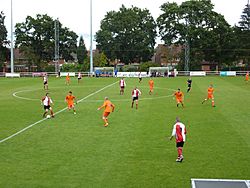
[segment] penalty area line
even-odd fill
[[[28,126],[13,134],[1,140],[0,139],[0,144],[20,134],[31,128],[36,125],[42,122],[47,120],[47,118],[43,118],[45,119],[42,119],[30,125],[28,125]],[[114,85],[119,82],[117,81],[100,89],[94,92],[79,100],[76,102],[80,103],[90,97]],[[55,115],[56,115],[66,110],[68,108],[66,107],[62,109],[55,113]]]

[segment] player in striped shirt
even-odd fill
[[[55,117],[54,116],[53,110],[51,106],[53,102],[51,98],[49,97],[49,93],[45,93],[47,94],[42,98],[41,102],[44,107],[45,113],[44,111],[43,117],[45,118],[47,113],[48,113],[49,110],[51,114],[51,117]]]
[[[138,104],[139,96],[141,95],[141,91],[139,89],[138,90],[136,86],[132,91],[132,103],[131,108],[133,108],[134,104],[135,101],[136,103],[136,109],[138,109]]]
[[[119,83],[120,87],[120,95],[123,95],[124,93],[124,89],[126,85],[124,78],[122,78]]]
[[[48,77],[46,73],[43,78],[44,88],[44,90],[48,90]]]
[[[78,72],[78,83],[79,85],[80,81],[82,78],[81,72]]]
[[[178,155],[177,160],[176,158],[176,162],[182,162],[184,158],[183,155],[183,147],[186,140],[186,128],[184,124],[180,122],[180,120],[177,116],[176,121],[176,123],[175,123],[173,128],[171,137],[169,138],[171,141],[174,136],[176,139],[176,144]]]

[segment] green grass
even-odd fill
[[[127,85],[124,96],[119,96],[119,88],[117,83],[89,97],[76,106],[77,116],[66,110],[56,115],[54,119],[47,120],[0,144],[0,187],[8,188],[19,187],[82,187],[113,188],[126,187],[163,188],[191,187],[190,178],[201,178],[250,179],[250,128],[249,124],[250,102],[250,84],[244,83],[243,77],[201,77],[193,78],[193,88],[190,93],[186,93],[186,77],[176,78],[155,78],[155,92],[153,96],[148,96],[148,78],[139,85],[137,79],[126,79]],[[0,78],[0,85],[0,140],[5,138],[41,119],[43,109],[39,101],[44,94],[42,78],[32,78],[10,79]],[[70,89],[79,100],[96,91],[119,80],[115,78],[84,78],[82,83],[78,85],[75,78],[70,86],[65,86],[64,79],[49,78],[50,94],[55,103],[53,107],[56,112],[65,108],[64,98]],[[187,127],[187,141],[184,147],[184,162],[180,164],[175,162],[177,154],[174,141],[168,141],[176,116],[180,117],[182,121]],[[109,128],[104,128],[101,117],[102,112],[96,110],[103,102],[105,95],[116,105],[116,111],[109,116]],[[177,108],[171,95],[179,86],[185,93],[185,109]],[[136,84],[142,92],[138,110],[131,109],[131,90]],[[206,89],[211,82],[215,87],[215,108],[211,108],[211,101],[202,105],[201,101],[206,97]],[[16,94],[20,96],[31,100],[25,100],[14,97],[13,92],[24,91]]]

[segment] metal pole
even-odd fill
[[[54,53],[55,57],[53,58],[55,58],[54,63],[55,61],[55,73],[58,73],[60,71],[59,60],[59,55],[60,57],[59,50],[59,20],[58,18],[54,21],[55,37],[55,55]]]
[[[185,71],[188,72],[189,70],[190,56],[190,47],[188,37],[186,38],[185,47]]]
[[[187,75],[188,75],[190,60],[190,49],[189,38],[189,34],[188,30],[189,32],[188,23],[186,19],[186,26],[187,30],[185,40],[186,40],[185,43],[185,65],[184,70],[185,70]]]
[[[93,75],[93,46],[92,31],[92,0],[90,0],[90,74]]]
[[[11,1],[11,73],[14,73],[14,57],[13,42],[13,11],[12,0]]]

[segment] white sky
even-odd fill
[[[26,17],[29,15],[33,17],[37,14],[47,14],[55,19],[58,18],[64,27],[68,27],[79,35],[83,35],[86,47],[89,48],[90,43],[90,39],[89,35],[90,31],[90,0],[60,0],[13,0],[13,18],[14,26],[16,22],[17,23],[24,22]],[[93,4],[93,35],[95,35],[95,32],[99,30],[100,26],[100,22],[104,17],[108,11],[115,10],[117,12],[123,3],[127,7],[136,6],[140,8],[145,8],[149,9],[152,15],[155,19],[161,14],[160,7],[163,3],[167,2],[167,0],[92,0]],[[225,16],[225,18],[229,24],[233,25],[238,23],[241,14],[247,3],[247,0],[212,0],[212,2],[215,6],[215,11]],[[0,11],[3,11],[6,17],[5,24],[9,32],[10,31],[11,25],[11,14],[10,10],[11,4],[11,0],[0,0]],[[169,0],[170,3],[174,1],[180,4],[184,0]],[[156,43],[160,43],[159,38]]]

